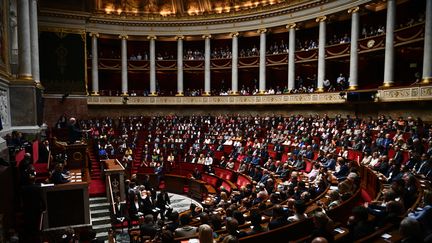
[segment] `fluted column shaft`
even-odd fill
[[[352,14],[351,27],[351,32],[350,53],[350,66],[349,85],[349,89],[353,90],[357,89],[358,85],[358,55],[357,48],[358,50],[359,28],[359,16],[358,12],[359,8],[357,6],[356,8],[350,9],[348,12]]]
[[[233,95],[238,93],[238,37],[239,33],[232,33],[232,74],[231,87]]]
[[[210,48],[211,43],[210,40],[211,36],[210,35],[207,35],[203,36],[205,40],[205,59],[204,78],[204,91],[205,95],[210,95],[211,89],[211,71],[210,67],[211,55],[211,46]]]
[[[18,28],[19,60],[18,77],[21,79],[32,80],[31,53],[31,43],[30,30],[29,7],[29,0],[18,0],[17,4],[18,12]]]
[[[182,36],[178,36],[176,37],[177,39],[177,95],[183,95],[183,41],[184,37]]]
[[[317,22],[319,22],[319,34],[318,55],[318,65],[317,86],[317,91],[318,91],[322,92],[324,87],[323,88],[323,84],[325,77],[325,55],[326,35],[326,17],[324,16],[316,19]]]
[[[424,47],[423,68],[422,79],[422,83],[431,83],[432,81],[432,0],[426,0],[426,11],[425,28]]]
[[[395,26],[396,8],[396,0],[387,0],[387,15],[386,28],[385,51],[384,76],[384,86],[392,86],[394,82],[394,30]]]
[[[260,36],[260,52],[259,61],[259,91],[262,95],[265,92],[266,88],[266,31],[267,33],[266,29],[261,29],[259,30]]]
[[[295,89],[295,28],[296,24],[291,24],[287,26],[289,29],[289,43],[288,62],[288,90],[292,90]]]
[[[156,63],[155,44],[156,36],[149,36],[148,38],[150,41],[149,46],[150,52],[149,57],[150,55],[150,95],[157,95],[156,90]]]
[[[38,7],[38,0],[31,0],[30,3],[30,27],[31,35],[30,33],[31,39],[31,51],[32,75],[35,82],[40,85],[40,77],[39,56],[39,41],[38,36],[39,38],[38,27],[38,13],[37,15]]]
[[[122,91],[122,95],[127,95],[128,93],[128,79],[127,60],[127,36],[120,36],[121,40],[121,76],[122,86],[121,84]]]
[[[98,42],[97,37],[98,39],[98,34],[94,33],[91,33],[90,35],[92,39],[92,95],[98,95],[99,93],[99,84],[98,65]]]

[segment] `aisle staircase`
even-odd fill
[[[135,174],[138,173],[142,159],[143,149],[145,144],[145,140],[143,136],[143,134],[140,130],[138,142],[134,152],[134,158],[132,163],[131,174]]]
[[[90,211],[92,228],[96,233],[96,237],[101,240],[106,241],[108,238],[108,232],[111,227],[110,208],[110,204],[108,203],[108,199],[105,197],[94,197],[90,198]]]
[[[91,179],[89,185],[89,193],[90,197],[106,196],[106,189],[104,180],[102,178],[102,173],[100,165],[93,148],[89,147],[88,151],[89,155],[89,161],[91,168],[91,173],[90,175]]]

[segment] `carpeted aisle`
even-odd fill
[[[89,153],[91,168],[91,173],[90,175],[91,179],[89,185],[89,196],[91,197],[106,196],[106,190],[105,183],[102,179],[101,174],[101,168],[98,161],[94,151],[92,150],[94,149],[89,149]]]

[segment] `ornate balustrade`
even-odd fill
[[[87,104],[90,105],[278,105],[301,104],[336,104],[346,102],[345,98],[338,92],[333,92],[329,93],[292,94],[276,95],[241,96],[210,96],[188,97],[178,97],[154,96],[142,97],[138,96],[132,97],[108,96],[91,96],[87,97]],[[412,101],[423,101],[432,100],[432,85],[400,87],[385,89],[378,89],[376,102]]]
[[[127,99],[123,97],[91,96],[87,98],[88,105],[165,105],[260,105],[283,104],[318,104],[341,103],[346,101],[337,93],[313,93],[311,94],[300,94],[278,95],[242,96],[225,96],[195,97],[127,97]]]
[[[381,102],[386,102],[405,101],[428,100],[432,100],[432,88],[431,84],[426,86],[413,86],[397,88],[378,90],[378,100]]]

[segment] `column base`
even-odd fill
[[[183,92],[179,92],[174,96],[180,96],[178,97],[184,96]]]
[[[157,96],[159,95],[155,92],[153,92],[148,95],[150,96]]]
[[[393,87],[394,86],[394,82],[392,81],[390,82],[384,82],[382,86],[378,87],[380,88],[384,88],[382,89]]]
[[[204,96],[211,96],[210,92],[205,92],[201,95]]]
[[[37,82],[36,83],[36,87],[39,89],[44,90],[45,89],[43,85],[42,85],[40,81],[39,81]]]
[[[31,74],[20,74],[18,77],[19,80],[23,80],[28,81],[33,80],[33,78]]]
[[[358,89],[358,86],[356,85],[350,85],[348,89],[349,91],[353,91]]]
[[[120,95],[123,96],[129,96],[128,93],[129,92],[124,92]]]
[[[265,95],[265,90],[260,90],[258,94],[259,95]]]
[[[228,95],[234,96],[238,96],[240,94],[237,92],[232,92]]]
[[[100,96],[99,92],[97,91],[91,91],[93,92],[89,95],[94,96]]]
[[[422,84],[428,84],[432,83],[432,77],[424,77],[426,78],[422,78],[421,83]]]
[[[315,92],[321,93],[324,92],[324,88],[317,88]]]

